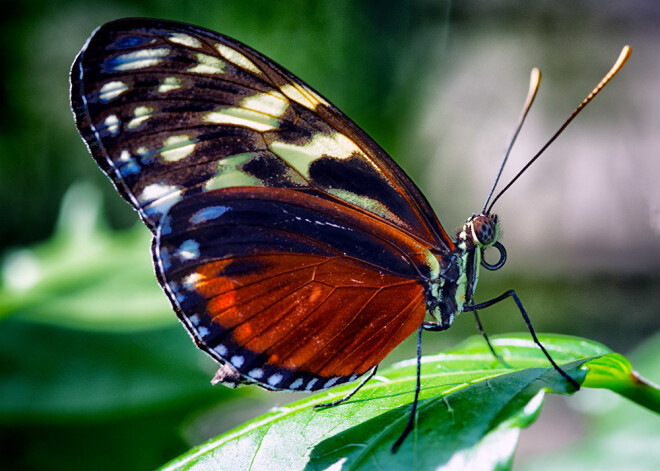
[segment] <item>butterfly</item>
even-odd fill
[[[415,331],[440,331],[448,329],[458,313],[480,309],[513,296],[540,348],[523,307],[513,290],[485,303],[472,303],[480,266],[493,270],[502,266],[507,255],[499,240],[499,217],[486,210],[469,218],[453,238],[446,233],[425,197],[394,160],[358,126],[318,93],[273,61],[234,39],[196,26],[164,20],[124,19],[105,24],[93,32],[71,68],[71,104],[76,124],[95,161],[153,234],[152,253],[158,281],[196,345],[221,365],[213,381],[233,386],[249,382],[270,390],[315,391],[373,375],[378,364],[396,346]],[[491,246],[498,250],[501,258],[494,264],[486,263],[482,253]],[[420,349],[418,345],[418,381],[409,430],[418,398]],[[560,369],[546,352],[549,361],[578,389],[578,383]]]

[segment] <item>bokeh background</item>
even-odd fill
[[[509,261],[499,272],[482,274],[477,299],[483,301],[513,286],[523,300],[538,331],[587,336],[636,359],[642,374],[660,380],[660,371],[651,358],[658,353],[660,318],[660,122],[660,5],[652,0],[519,2],[515,1],[271,1],[28,1],[4,5],[0,28],[0,246],[2,278],[0,290],[0,458],[7,469],[141,469],[157,467],[193,446],[298,395],[209,386],[213,362],[195,349],[159,291],[150,264],[148,234],[95,165],[76,132],[68,105],[68,68],[94,27],[122,16],[148,16],[195,23],[239,39],[285,66],[327,97],[375,138],[413,178],[431,201],[446,229],[451,233],[473,212],[480,211],[523,101],[531,68],[538,65],[544,73],[541,90],[503,176],[504,183],[536,152],[609,68],[625,43],[634,49],[629,64],[495,207],[502,220]],[[574,447],[587,443],[596,450],[583,459],[596,461],[616,431],[626,430],[625,419],[646,421],[648,416],[610,396],[582,392],[570,401],[551,399],[537,424],[524,434],[516,461],[517,469],[541,469],[556,460],[579,464]],[[481,314],[490,334],[525,329],[513,305],[504,303]],[[425,335],[424,348],[428,354],[474,333],[473,321],[467,315],[446,333]],[[414,342],[406,342],[388,358],[389,362],[414,356]],[[624,445],[640,442],[634,435],[616,438],[621,453],[649,454]],[[656,417],[645,430],[645,439],[660,436]],[[604,423],[605,415],[625,421]]]

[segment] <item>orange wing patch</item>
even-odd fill
[[[377,364],[399,343],[418,328],[425,314],[423,288],[418,282],[371,268],[366,264],[345,256],[332,257],[302,254],[278,254],[241,257],[207,264],[198,268],[199,282],[193,286],[197,293],[207,300],[206,312],[231,341],[279,366],[327,378],[364,373]],[[259,267],[258,271],[241,271],[243,267]]]

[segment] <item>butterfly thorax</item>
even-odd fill
[[[471,216],[458,232],[455,238],[455,251],[448,256],[444,253],[440,262],[443,268],[439,277],[428,282],[426,292],[427,313],[442,327],[447,328],[452,324],[456,314],[460,313],[471,302],[476,288],[483,251],[497,242],[499,234],[499,223],[496,215],[479,214]]]

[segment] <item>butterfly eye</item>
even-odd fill
[[[476,216],[472,223],[473,229],[473,233],[476,238],[476,242],[485,247],[489,246],[496,242],[498,234],[496,217],[492,218],[484,215]]]

